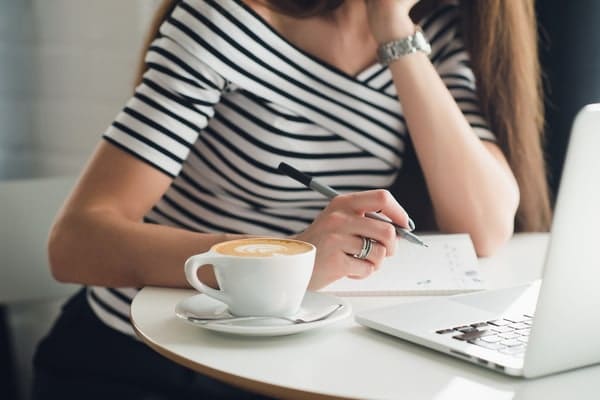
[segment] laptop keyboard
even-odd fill
[[[465,325],[437,330],[436,333],[442,335],[452,335],[453,339],[463,341],[489,349],[498,351],[504,354],[519,357],[524,355],[529,336],[533,316],[529,315],[523,315],[519,317],[508,317],[495,320],[473,323],[469,325]]]

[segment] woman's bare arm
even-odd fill
[[[48,247],[52,273],[58,281],[117,287],[154,285],[181,287],[187,286],[183,271],[184,261],[191,255],[205,251],[214,243],[239,236],[220,234],[202,234],[175,228],[141,222],[143,216],[159,199],[171,183],[171,178],[145,163],[106,142],[102,142],[99,146],[73,192],[58,215],[50,234]],[[202,279],[212,279],[208,276]]]
[[[160,198],[171,183],[171,179],[152,167],[106,142],[102,142],[67,202],[59,214],[50,235],[49,252],[53,275],[60,281],[113,287],[154,285],[159,286],[188,287],[183,272],[184,262],[189,256],[206,251],[215,243],[249,235],[197,233],[181,229],[142,222],[143,216]],[[385,214],[404,227],[409,217],[386,190],[375,190],[338,196],[308,228],[295,237],[317,245],[317,258],[311,282],[311,289],[317,289],[344,276],[365,277],[378,267],[385,256],[393,252],[396,232],[387,224],[364,217],[366,211],[383,210]],[[378,240],[367,260],[360,260],[348,255],[358,252],[362,244],[361,236]],[[215,278],[210,269],[200,269],[203,282],[216,286]]]
[[[452,96],[427,56],[423,53],[418,52],[403,57],[391,63],[390,68],[408,127],[431,196],[437,223],[441,230],[448,232],[466,232],[470,234],[479,255],[491,254],[512,235],[514,218],[519,202],[518,186],[505,158],[497,145],[490,142],[482,142],[475,134]],[[371,0],[367,2],[373,33],[379,43],[408,36],[414,32],[414,25],[407,14],[415,1]]]
[[[513,223],[519,200],[518,186],[505,158],[496,144],[482,141],[475,135],[461,111],[425,55],[415,53],[414,56],[399,60],[391,66],[413,143],[425,177],[434,208],[436,220],[441,230],[451,232],[469,232],[479,255],[489,255],[510,237],[513,231]]]

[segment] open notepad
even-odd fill
[[[379,269],[366,279],[359,280],[344,278],[325,287],[322,291],[342,295],[374,295],[378,296],[393,295],[422,295],[451,294],[484,289],[484,284],[473,245],[468,234],[438,234],[434,235],[418,235],[430,247],[421,247],[403,240],[398,240],[395,256],[387,257]]]

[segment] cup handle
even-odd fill
[[[198,279],[197,272],[201,267],[207,264],[211,264],[215,261],[215,256],[209,256],[202,254],[190,257],[185,263],[185,273],[187,281],[197,290],[211,297],[228,304],[230,303],[230,298],[226,293],[221,290],[217,290],[210,287],[203,283]]]

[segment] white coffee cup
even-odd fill
[[[185,262],[185,275],[191,286],[201,292],[226,304],[231,314],[241,316],[283,316],[295,314],[299,309],[310,280],[314,264],[316,249],[312,244],[296,240],[264,237],[234,240],[215,244],[208,252],[192,256]],[[216,290],[201,282],[198,277],[198,270],[209,264],[213,265],[217,281],[220,289]]]

